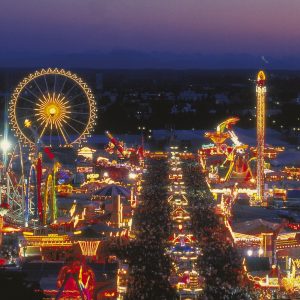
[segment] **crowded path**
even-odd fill
[[[170,245],[167,251],[172,260],[172,272],[170,280],[173,285],[182,299],[197,299],[198,296],[202,289],[198,272],[196,270],[196,263],[200,250],[196,241],[191,231],[191,218],[190,211],[191,207],[187,196],[185,183],[182,168],[182,162],[178,151],[178,147],[172,145],[169,155],[169,193],[168,202],[171,208],[172,230],[171,235],[169,239]]]

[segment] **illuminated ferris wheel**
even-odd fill
[[[18,85],[12,94],[9,111],[10,122],[15,133],[21,141],[32,145],[40,141],[45,145],[54,146],[69,146],[82,141],[90,134],[96,124],[97,112],[95,100],[91,90],[85,82],[75,74],[61,69],[53,69],[49,68],[40,70],[25,77]]]

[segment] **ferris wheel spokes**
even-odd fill
[[[37,83],[35,79],[33,81],[37,87],[41,95],[43,95],[43,93],[40,87]]]

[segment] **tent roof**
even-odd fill
[[[97,223],[99,224],[87,225],[79,228],[77,229],[82,231],[82,234],[81,232],[80,236],[87,237],[99,237],[99,233],[106,232],[116,232],[121,231],[120,229],[111,227],[109,226],[105,223]]]
[[[129,198],[131,193],[130,194],[130,190],[122,186],[113,184],[110,184],[98,190],[93,194],[99,196],[110,197],[119,196]]]
[[[239,223],[233,224],[233,231],[245,234],[256,235],[262,233],[271,233],[275,231],[280,225],[281,224],[269,222],[262,219],[255,219],[253,220],[247,221]]]

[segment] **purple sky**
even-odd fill
[[[0,0],[0,27],[1,53],[12,51],[41,52],[79,53],[87,51],[108,51],[118,49],[130,49],[146,51],[162,51],[180,53],[246,53],[264,55],[300,55],[300,17],[300,0]]]

